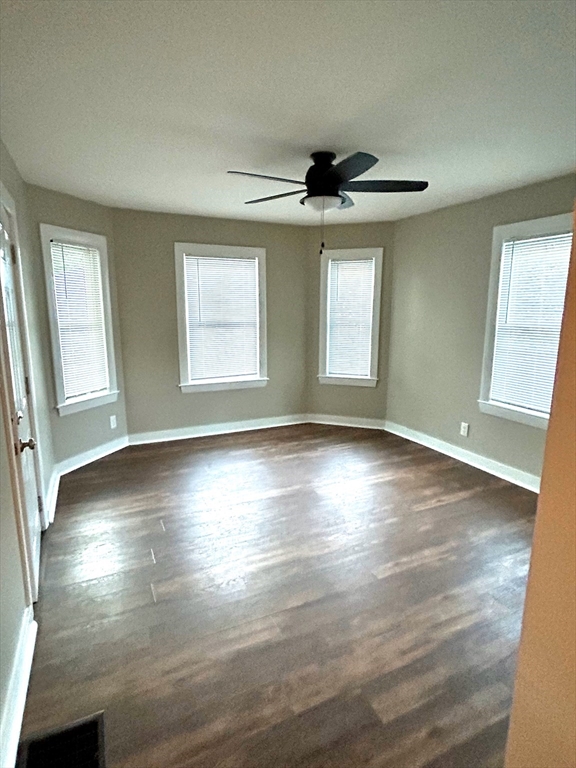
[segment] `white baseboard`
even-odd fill
[[[60,478],[60,473],[56,467],[53,470],[47,489],[45,493],[44,502],[47,517],[50,524],[54,521]]]
[[[305,421],[309,423],[330,425],[337,426],[354,427],[370,429],[385,429],[385,421],[381,419],[374,419],[359,417],[347,417],[322,414],[305,414]]]
[[[540,488],[540,478],[534,475],[492,459],[485,457],[431,436],[386,420],[384,428],[387,431],[423,445],[488,473],[539,494]]]
[[[213,424],[147,432],[129,435],[129,445],[135,445],[178,440],[256,430],[304,423],[308,420],[306,414],[292,415]]]
[[[298,424],[309,423],[382,430],[390,432],[420,444],[532,491],[538,494],[540,486],[539,477],[423,433],[383,419],[337,416],[326,414],[296,414],[285,416],[255,419],[138,433],[114,440],[59,463],[54,470],[46,496],[46,501],[50,522],[54,520],[59,480],[61,476],[125,447],[129,445],[138,445],[249,431]]]
[[[121,449],[125,447],[129,444],[127,435],[106,443],[95,448],[64,460],[56,465],[56,470],[60,477]]]
[[[313,423],[384,430],[420,444],[505,480],[539,494],[541,479],[537,476],[480,455],[447,442],[387,420],[371,419],[355,417],[344,417],[320,414],[307,414],[306,420]]]
[[[0,716],[0,765],[4,768],[13,768],[16,758],[23,718],[26,697],[30,676],[38,626],[33,619],[33,610],[30,606],[25,611],[23,616],[9,680],[6,695],[2,703],[2,708]]]
[[[54,466],[45,494],[44,499],[45,508],[47,512],[48,520],[50,524],[54,522],[60,481],[62,476],[128,446],[128,437],[124,436],[82,453],[64,460]]]

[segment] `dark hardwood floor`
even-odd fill
[[[371,430],[307,425],[129,448],[62,478],[56,521],[44,537],[41,596],[36,611],[40,629],[25,717],[24,735],[105,709],[109,767],[113,768],[359,768],[500,768],[503,756],[536,500],[536,495],[399,437]]]

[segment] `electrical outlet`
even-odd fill
[[[461,422],[460,427],[460,435],[466,437],[468,437],[469,431],[469,424],[465,422]]]
[[[116,429],[117,427],[117,417],[115,414],[110,416],[110,428],[112,429]]]

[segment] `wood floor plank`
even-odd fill
[[[536,501],[534,494],[399,437],[376,431],[314,425],[300,425],[256,432],[130,447],[62,478],[56,520],[43,539],[41,595],[36,612],[40,628],[25,716],[23,735],[105,709],[110,768],[359,768],[501,768]]]

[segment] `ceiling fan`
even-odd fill
[[[306,194],[300,201],[302,205],[307,205],[315,210],[321,211],[338,208],[343,209],[353,206],[354,202],[347,192],[374,192],[383,193],[424,191],[428,186],[428,181],[387,180],[368,180],[352,181],[378,163],[378,158],[368,153],[356,152],[335,165],[336,154],[329,151],[318,151],[311,154],[312,163],[303,181],[240,171],[228,171],[228,173],[261,178],[293,184],[306,188]],[[300,194],[305,190],[299,190],[247,201],[246,204],[254,204]]]

